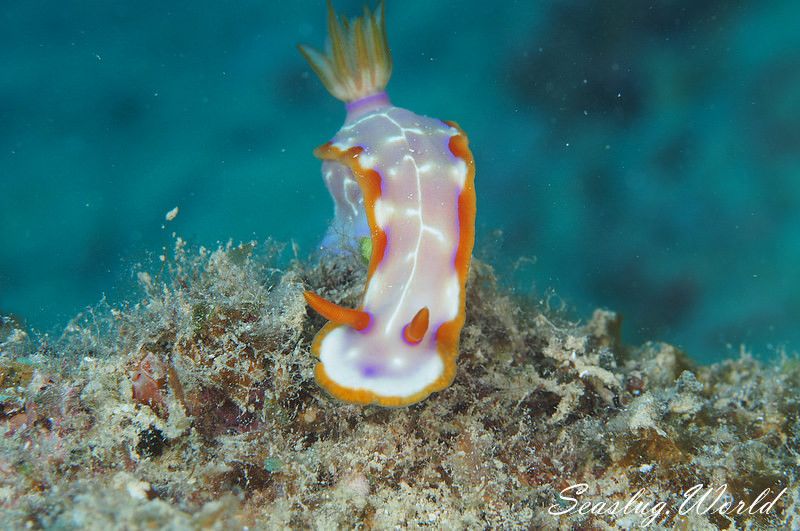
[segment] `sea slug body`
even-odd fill
[[[386,41],[383,4],[372,14],[366,7],[362,18],[340,21],[329,4],[329,41],[325,54],[303,47],[299,48],[330,92],[347,103],[347,121],[331,141],[314,150],[323,163],[323,176],[335,203],[335,218],[322,246],[358,248],[360,239],[369,235],[372,245],[366,288],[359,309],[346,309],[307,291],[305,300],[319,313],[330,320],[315,337],[312,349],[319,359],[315,372],[318,383],[333,396],[351,403],[391,406],[409,405],[449,386],[455,375],[459,338],[465,315],[465,288],[473,246],[475,213],[474,164],[465,133],[454,123],[422,116],[392,105],[384,91],[391,72],[391,59]]]

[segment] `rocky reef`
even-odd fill
[[[765,365],[747,354],[712,366],[700,366],[668,343],[627,346],[621,339],[621,318],[613,312],[598,309],[587,323],[574,323],[536,301],[500,288],[489,265],[475,261],[471,272],[458,372],[454,385],[414,406],[397,409],[352,406],[332,400],[314,384],[310,341],[323,322],[306,309],[302,293],[307,286],[339,304],[356,304],[366,275],[358,256],[313,263],[280,257],[292,250],[255,242],[216,249],[190,249],[178,238],[173,255],[163,258],[159,271],[139,272],[140,298],[123,305],[99,305],[70,322],[61,338],[37,337],[8,317],[0,325],[0,527],[10,529],[216,529],[445,527],[450,528],[650,528],[727,529],[799,526],[800,362],[789,356]],[[688,490],[698,485],[718,489],[702,503],[684,511]],[[742,500],[751,510],[725,511]]]

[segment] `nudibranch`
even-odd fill
[[[335,205],[335,217],[322,245],[358,249],[362,238],[371,237],[371,251],[365,288],[359,309],[344,308],[308,291],[305,295],[309,305],[329,321],[314,338],[312,350],[319,359],[315,372],[318,384],[334,397],[352,403],[404,407],[450,386],[455,376],[460,333],[465,319],[465,287],[473,248],[476,207],[473,160],[465,133],[454,123],[426,117],[392,105],[384,91],[391,72],[391,58],[386,38],[384,5],[353,20],[339,19],[328,1],[328,39],[325,54],[300,45],[300,50],[332,96],[346,103],[346,122],[332,140],[316,149],[314,153],[322,162],[322,174]]]

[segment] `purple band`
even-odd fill
[[[361,98],[361,99],[346,103],[346,108],[348,113],[352,113],[364,107],[371,106],[378,106],[389,105],[389,100],[385,91],[384,91]]]

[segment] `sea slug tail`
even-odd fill
[[[385,31],[385,5],[382,0],[372,13],[366,5],[363,16],[349,20],[336,14],[330,0],[328,0],[328,39],[323,53],[303,45],[298,46],[300,51],[329,92],[336,98],[345,102],[352,102],[383,91],[389,80],[392,68],[392,62]]]

